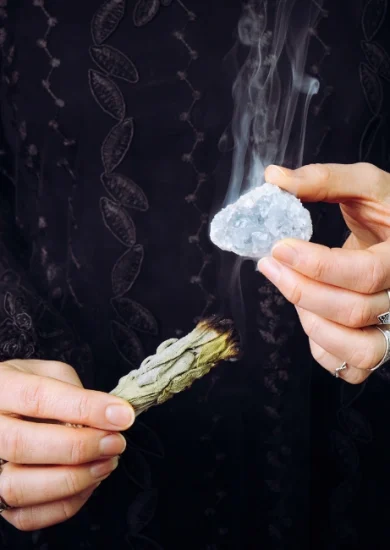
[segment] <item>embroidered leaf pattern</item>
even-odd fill
[[[365,55],[367,60],[375,72],[377,71],[381,64],[382,64],[383,60],[386,55],[386,53],[380,45],[376,43],[366,42],[368,41],[361,41],[361,47]]]
[[[101,177],[102,182],[107,192],[121,204],[126,207],[142,211],[146,211],[149,207],[148,201],[142,189],[131,179],[119,173],[113,173],[106,175],[104,173]]]
[[[92,20],[91,29],[92,38],[95,44],[101,45],[115,30],[124,16],[125,10],[125,0],[106,0],[96,12]]]
[[[4,283],[18,285],[20,282],[20,276],[12,270],[11,271],[10,269],[3,272],[0,278],[0,281]]]
[[[95,46],[90,48],[90,55],[94,62],[106,73],[111,76],[133,83],[138,82],[139,78],[137,69],[133,62],[128,57],[118,50],[108,45],[104,45],[102,46]]]
[[[140,532],[146,527],[153,517],[157,506],[157,490],[148,490],[138,494],[128,509],[127,517],[127,521],[130,533],[134,536]]]
[[[15,299],[11,293],[10,292],[6,292],[4,298],[4,309],[7,314],[8,315],[12,317],[14,316],[15,312]]]
[[[372,439],[373,436],[371,427],[367,419],[360,413],[351,407],[342,409],[339,415],[340,419],[345,430],[348,431],[353,438],[364,443],[369,443]]]
[[[378,77],[366,63],[360,63],[359,70],[360,78],[364,94],[369,107],[373,114],[377,114],[382,107],[383,99],[383,89],[382,84]]]
[[[370,155],[374,144],[377,138],[378,133],[382,125],[382,121],[381,117],[374,116],[368,123],[364,131],[360,142],[359,153],[359,160],[362,162],[366,161]]]
[[[134,224],[129,214],[120,206],[106,197],[102,197],[100,200],[100,207],[104,223],[113,235],[123,244],[128,247],[132,247],[136,241],[136,232]]]
[[[111,321],[111,334],[112,340],[118,352],[125,361],[130,364],[132,368],[138,368],[144,357],[144,354],[141,342],[132,330],[122,325],[116,321]]]
[[[387,0],[370,0],[367,4],[364,10],[363,15],[362,25],[364,34],[367,41],[369,41],[373,39],[380,29],[384,21],[386,13],[387,7]]]
[[[139,274],[143,261],[144,253],[142,245],[137,244],[131,249],[126,251],[118,260],[114,266],[112,272],[112,287],[114,296],[121,296],[131,289]]]
[[[139,27],[144,25],[151,21],[155,17],[159,10],[160,4],[160,0],[138,0],[135,6],[133,14],[133,21],[135,26]]]
[[[91,92],[95,100],[104,112],[105,112],[117,120],[122,120],[125,115],[125,104],[123,96],[117,85],[109,78],[103,74],[93,70],[89,70],[89,81]]]
[[[103,143],[101,153],[103,165],[106,173],[112,172],[122,162],[130,146],[134,132],[134,124],[132,118],[127,118],[112,128]]]
[[[153,315],[145,307],[131,299],[124,297],[112,299],[112,304],[117,313],[127,325],[141,332],[153,334],[157,334],[158,330],[157,323]]]

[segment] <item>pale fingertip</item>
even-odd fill
[[[273,283],[277,284],[281,276],[281,265],[274,259],[270,257],[263,257],[258,263],[258,267],[259,271]]]
[[[123,403],[118,403],[112,404],[107,407],[105,412],[106,420],[111,424],[123,430],[129,429],[134,422],[135,418],[134,410],[129,403],[123,400]]]
[[[288,177],[292,177],[293,171],[276,165],[270,165],[266,168],[265,173],[265,180],[270,183],[276,182],[281,179],[281,175],[284,178]]]
[[[119,456],[114,457],[105,461],[93,464],[90,469],[90,473],[92,477],[99,479],[105,477],[109,475],[118,467],[119,461]]]
[[[118,433],[110,434],[103,437],[100,441],[99,446],[101,457],[109,457],[119,455],[125,451],[127,442],[123,435]]]
[[[295,266],[298,262],[299,256],[296,248],[289,243],[285,241],[281,241],[276,243],[272,249],[271,253],[273,258],[287,265],[291,266]]]

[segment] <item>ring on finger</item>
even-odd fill
[[[347,364],[345,361],[342,365],[335,369],[335,373],[334,374],[335,378],[340,378],[340,372],[347,369]]]
[[[388,289],[384,292],[386,292],[389,300],[389,310],[377,316],[380,325],[385,325],[390,324],[390,289]]]
[[[0,496],[0,514],[3,512],[13,508],[9,505],[8,505],[6,501]],[[2,471],[2,467],[7,461],[5,460],[0,458],[0,475]]]
[[[374,367],[370,369],[368,369],[372,372],[376,370],[382,366],[390,360],[390,330],[389,328],[385,328],[378,326],[374,327],[381,332],[385,338],[386,348],[384,355],[380,362]]]
[[[0,514],[5,511],[12,509],[13,507],[7,504],[5,500],[0,496]]]

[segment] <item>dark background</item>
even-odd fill
[[[37,357],[67,361],[77,369],[86,386],[108,391],[163,339],[188,332],[200,317],[216,312],[231,313],[226,291],[227,261],[210,245],[207,235],[208,214],[221,202],[230,177],[231,153],[219,150],[218,143],[231,119],[233,106],[231,95],[234,72],[224,60],[233,46],[242,2],[223,1],[95,0],[42,1],[4,0],[0,3],[2,175],[0,285],[0,358]],[[241,362],[222,366],[184,394],[142,416],[128,434],[129,445],[117,471],[97,491],[86,507],[71,522],[36,533],[21,533],[2,522],[0,547],[47,550],[108,548],[142,550],[249,550],[314,549],[319,550],[389,548],[389,379],[385,369],[371,377],[364,387],[348,387],[313,363],[294,309],[247,263],[242,272],[245,319],[245,355]],[[310,105],[305,162],[372,162],[384,169],[389,169],[389,18],[386,0],[327,0],[310,47],[307,70],[318,77],[322,88]],[[312,205],[316,242],[339,247],[346,234],[337,205]],[[140,212],[109,194],[101,177],[104,172],[133,180],[145,194],[150,208]],[[137,307],[123,320],[111,299],[124,297],[146,308],[148,319],[157,319],[158,333],[144,332]],[[115,59],[121,77],[107,79],[92,57]],[[133,138],[119,119],[133,117]],[[134,240],[129,240],[129,215],[135,226]],[[131,65],[121,55],[131,59],[138,71],[137,78]],[[116,50],[102,50],[102,43]]]

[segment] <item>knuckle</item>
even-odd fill
[[[13,511],[13,515],[11,523],[14,527],[20,531],[28,532],[37,529],[38,525],[32,508],[20,508],[22,509],[17,509]]]
[[[371,163],[361,162],[362,163],[357,163],[357,167],[363,178],[367,179],[368,182],[373,183],[377,183],[381,178],[382,172],[379,168],[372,164]]]
[[[367,268],[364,271],[364,275],[363,284],[364,292],[371,294],[381,291],[382,289],[386,287],[386,282],[387,276],[386,269],[381,260],[371,252],[367,251],[369,255],[369,260]]]
[[[301,323],[304,331],[307,336],[311,339],[315,340],[315,338],[314,337],[317,331],[318,326],[318,322],[316,316],[308,314],[304,314],[303,316],[301,313]]]
[[[309,168],[315,172],[319,183],[324,184],[330,179],[331,173],[330,167],[324,164],[317,163],[309,165]]]
[[[70,496],[74,495],[78,493],[82,490],[82,487],[80,487],[80,483],[78,477],[73,470],[69,469],[68,469],[65,475],[65,490],[66,494]]]
[[[70,447],[70,451],[69,460],[71,464],[75,465],[84,463],[88,461],[88,446],[86,441],[80,438],[75,438],[71,443]]]
[[[43,380],[38,377],[34,378],[32,377],[27,380],[20,388],[20,402],[21,412],[29,416],[37,417],[41,416],[43,409],[43,405],[45,397],[44,394]]]
[[[312,276],[314,280],[323,280],[324,275],[325,271],[325,265],[319,256],[318,258],[313,258],[312,261]]]
[[[3,459],[4,458],[10,462],[19,463],[23,462],[24,450],[25,443],[22,435],[19,430],[13,427],[8,427],[8,429],[0,431],[0,446]]]
[[[363,383],[367,378],[369,374],[364,371],[356,369],[350,369],[349,373],[343,377],[347,383],[351,384],[352,385],[358,385]]]
[[[299,284],[298,283],[294,283],[286,292],[286,297],[292,304],[297,305],[299,306],[301,302],[302,296],[302,291]]]
[[[4,475],[3,471],[1,480],[1,484],[0,493],[2,497],[8,505],[15,507],[21,507],[23,504],[23,496],[21,488],[16,485],[14,476]]]
[[[63,500],[62,502],[61,500],[62,512],[62,519],[65,521],[70,519],[74,516],[77,511],[77,508],[72,501]]]
[[[89,420],[90,416],[91,406],[90,398],[84,394],[81,394],[77,399],[75,403],[75,410],[74,412],[81,424],[85,423]]]
[[[375,344],[376,340],[372,343],[371,338],[365,337],[367,338],[362,338],[362,344],[352,352],[349,362],[351,365],[357,369],[361,369],[366,370],[375,366],[378,362],[378,351]]]
[[[372,315],[371,308],[367,301],[363,299],[364,300],[357,300],[353,305],[349,312],[347,312],[346,317],[346,326],[353,328],[361,328],[369,325],[372,319]]]
[[[59,361],[51,361],[50,364],[50,368],[54,371],[55,371],[59,374],[73,372],[77,373],[76,372],[76,370],[71,366],[66,363]]]

